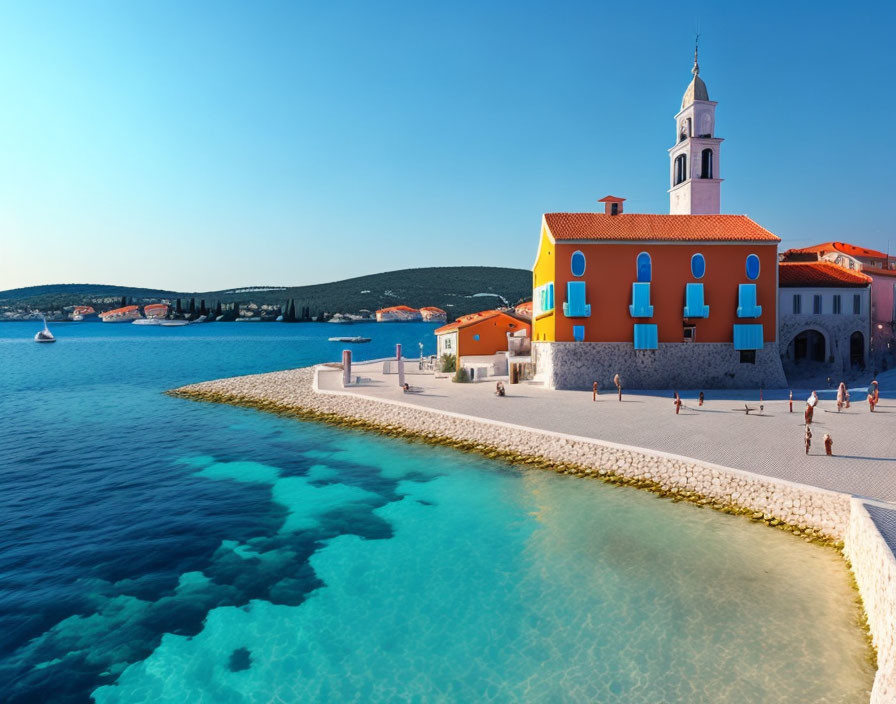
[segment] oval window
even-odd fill
[[[480,339],[480,335],[478,334],[474,334],[473,338],[475,341],[479,341]]]
[[[586,266],[586,262],[585,255],[580,251],[576,251],[572,254],[571,261],[571,272],[574,276],[579,277],[583,276]]]
[[[643,252],[637,256],[637,281],[650,283],[652,275],[651,259],[649,253]]]
[[[703,278],[706,269],[705,260],[702,254],[697,253],[692,256],[691,261],[691,269],[693,277],[697,279]]]
[[[757,255],[753,254],[749,254],[746,260],[746,275],[751,280],[755,280],[759,277],[760,271],[760,261]]]

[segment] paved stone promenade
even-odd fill
[[[603,390],[594,403],[589,392],[547,390],[537,384],[506,385],[507,397],[494,396],[494,383],[454,384],[449,379],[409,373],[406,380],[421,392],[404,394],[398,387],[396,374],[382,375],[382,362],[353,366],[353,376],[362,376],[362,385],[346,389],[359,395],[393,400],[526,426],[667,452],[824,488],[896,503],[896,395],[888,395],[888,384],[882,384],[882,399],[877,411],[871,414],[865,401],[854,400],[851,408],[838,414],[832,391],[820,391],[821,403],[815,414],[813,445],[809,455],[805,456],[803,412],[808,391],[794,392],[794,413],[789,413],[787,400],[766,398],[760,416],[758,393],[707,392],[704,407],[698,407],[696,398],[684,397],[680,415],[675,415],[671,392],[624,392],[621,404],[614,391]],[[319,382],[323,390],[341,390],[341,371],[321,372]],[[829,432],[834,440],[834,457],[825,456],[822,439]],[[748,415],[743,411],[745,403],[755,410]],[[855,389],[853,399],[865,396]]]

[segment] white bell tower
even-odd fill
[[[716,102],[710,101],[705,83],[699,76],[699,67],[695,45],[693,79],[685,91],[680,112],[675,116],[676,128],[676,143],[670,150],[670,214],[720,214],[720,144],[723,140],[714,136]]]

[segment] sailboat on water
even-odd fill
[[[41,316],[44,324],[44,328],[36,334],[34,338],[35,342],[44,343],[51,343],[56,342],[56,339],[50,331],[49,331],[45,317]]]

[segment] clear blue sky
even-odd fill
[[[784,238],[785,248],[835,239],[896,251],[892,204],[896,183],[894,3],[728,2],[696,11],[684,3],[278,2],[109,2],[8,2],[0,8],[0,288],[59,282],[115,283],[195,291],[251,284],[305,284],[413,266],[481,264],[529,267],[534,257],[541,212],[598,209],[596,199],[610,193],[626,197],[629,211],[668,213],[668,155],[674,139],[674,116],[689,79],[695,26],[702,30],[700,65],[711,99],[718,101],[717,134],[725,139],[722,149],[722,212],[745,213]]]

